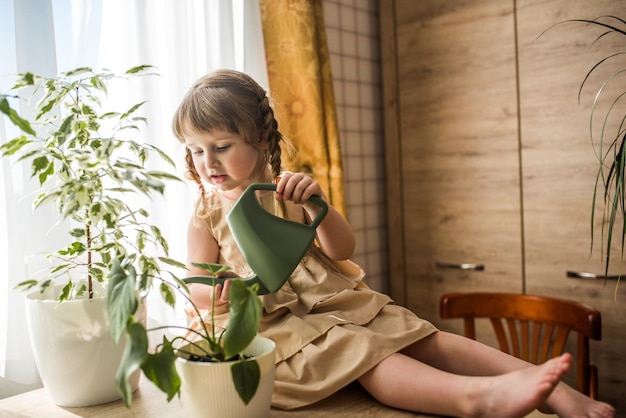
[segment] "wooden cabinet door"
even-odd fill
[[[569,1],[518,0],[519,68],[521,117],[523,190],[525,253],[525,276],[527,292],[568,298],[590,304],[602,312],[602,341],[591,345],[592,359],[599,369],[601,399],[608,401],[620,411],[626,411],[626,402],[623,397],[626,392],[626,363],[623,357],[626,346],[626,287],[622,281],[615,296],[615,281],[570,279],[566,275],[567,271],[604,274],[604,266],[600,253],[602,243],[601,222],[596,221],[594,251],[591,255],[591,211],[595,178],[598,165],[589,136],[589,115],[595,90],[603,78],[593,77],[578,102],[578,89],[589,69],[604,56],[623,49],[623,37],[609,37],[592,47],[593,39],[604,31],[586,26],[580,23],[559,25],[537,39],[539,35],[553,24],[569,19],[591,19],[604,15],[624,16],[624,1]],[[617,230],[618,238],[613,248],[613,256],[616,262],[610,273],[619,273],[621,231]],[[625,91],[624,76],[616,85],[619,93]],[[614,61],[626,69],[626,59]],[[600,214],[603,206],[598,205],[595,210]]]
[[[438,298],[445,292],[480,290],[522,292],[522,263],[519,153],[513,1],[481,0],[466,2],[444,0],[430,1],[397,0],[393,2],[382,1],[381,9],[387,144],[392,296],[419,315],[432,321],[442,328],[460,332],[460,322],[439,320]],[[483,270],[461,269],[464,265],[483,267]]]

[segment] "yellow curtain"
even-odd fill
[[[293,143],[297,150],[297,156],[292,160],[285,158],[284,165],[287,170],[310,172],[326,192],[331,203],[345,216],[345,203],[343,177],[335,102],[330,67],[330,62],[323,18],[321,0],[260,0],[260,4],[269,81],[270,94],[274,102],[280,129]]]

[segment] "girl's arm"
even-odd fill
[[[205,223],[198,219],[193,215],[188,226],[187,240],[188,260],[188,275],[208,275],[208,272],[193,266],[192,262],[218,263],[219,251],[218,244]],[[228,290],[230,283],[228,280],[223,286],[219,284],[214,287],[201,284],[189,284],[190,298],[199,309],[211,309],[212,304],[211,301],[214,289],[216,298],[215,305],[218,306],[228,303]]]
[[[352,228],[345,218],[329,203],[320,186],[314,179],[303,173],[283,173],[276,187],[276,197],[280,200],[290,200],[297,204],[302,204],[309,218],[313,220],[320,210],[318,206],[308,201],[311,196],[315,195],[319,196],[328,203],[328,213],[317,228],[317,238],[322,250],[330,259],[343,260],[351,257],[355,248],[355,237]]]

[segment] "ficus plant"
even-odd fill
[[[256,392],[260,381],[260,367],[254,358],[246,359],[241,352],[252,342],[257,333],[262,313],[262,307],[258,292],[258,284],[249,286],[242,280],[233,278],[229,292],[229,318],[227,328],[222,332],[217,332],[215,325],[215,300],[213,302],[209,322],[199,321],[199,328],[178,326],[163,326],[147,329],[130,315],[136,307],[136,294],[133,290],[129,272],[124,272],[124,266],[117,266],[109,287],[110,315],[130,318],[126,325],[119,321],[114,321],[113,333],[120,335],[125,332],[129,338],[116,377],[116,383],[124,401],[128,407],[132,407],[132,390],[129,379],[135,371],[141,368],[145,376],[167,395],[168,402],[180,392],[181,380],[174,365],[179,356],[191,361],[208,362],[231,362],[231,373],[234,385],[243,403],[248,404]],[[185,278],[182,282],[162,282],[160,287],[168,287],[162,293],[177,292],[184,297],[195,311],[197,317],[201,319],[201,313],[190,299],[187,284],[199,277],[206,280],[208,276],[193,276]],[[178,335],[170,339],[164,336],[162,342],[152,351],[148,344],[148,333],[168,328],[174,329]],[[195,266],[207,271],[210,278],[226,273],[230,268],[221,264],[195,263]]]
[[[154,156],[174,168],[174,163],[166,153],[153,145],[133,139],[147,119],[137,114],[145,102],[136,103],[120,111],[104,109],[111,80],[122,80],[152,74],[153,66],[145,65],[131,68],[121,76],[109,71],[96,72],[90,68],[80,68],[63,73],[56,77],[45,77],[28,72],[17,75],[15,83],[9,92],[0,97],[0,110],[21,130],[19,135],[0,146],[0,155],[29,165],[32,176],[40,186],[33,203],[34,208],[52,204],[60,220],[69,221],[68,243],[46,255],[52,267],[18,284],[18,288],[25,290],[37,288],[43,292],[50,286],[61,285],[60,301],[81,297],[94,297],[96,282],[105,287],[112,275],[118,274],[120,265],[125,267],[123,271],[132,276],[134,289],[139,291],[150,288],[153,278],[162,274],[162,263],[177,267],[185,266],[168,257],[168,244],[158,227],[150,222],[150,215],[140,197],[151,199],[154,194],[163,194],[166,180],[180,181],[177,176],[165,171],[148,169],[148,158]],[[23,118],[9,103],[11,98],[24,100],[33,113],[33,118]]]
[[[158,227],[149,223],[149,212],[140,204],[133,205],[129,195],[140,195],[150,199],[154,193],[163,194],[166,180],[180,180],[175,175],[147,168],[146,162],[153,153],[172,167],[174,162],[156,146],[133,140],[130,134],[138,132],[145,119],[137,114],[144,101],[121,111],[106,111],[102,109],[110,81],[152,74],[153,66],[135,66],[120,76],[108,71],[96,72],[89,68],[79,68],[50,79],[30,73],[19,74],[11,92],[0,95],[0,111],[21,131],[19,135],[0,146],[0,156],[30,164],[32,175],[42,187],[33,202],[35,209],[47,203],[55,206],[61,220],[70,220],[69,243],[48,255],[53,265],[42,277],[29,279],[18,284],[22,290],[37,288],[43,292],[52,285],[62,285],[60,301],[86,296],[95,297],[94,283],[101,283],[106,290],[111,336],[117,344],[126,336],[125,350],[116,375],[116,383],[127,406],[132,405],[132,389],[129,382],[130,376],[139,369],[166,394],[169,402],[180,391],[181,381],[175,367],[177,357],[189,357],[191,361],[232,362],[232,379],[241,399],[247,404],[255,394],[260,380],[259,365],[254,359],[244,359],[241,353],[256,336],[262,312],[257,286],[248,286],[241,280],[234,279],[229,293],[229,322],[224,333],[215,330],[213,308],[209,327],[203,321],[200,330],[173,325],[149,329],[134,315],[149,291],[157,287],[166,304],[175,307],[177,295],[184,297],[200,318],[200,312],[190,300],[187,282],[211,283],[211,279],[230,270],[226,265],[200,263],[196,265],[208,272],[207,276],[194,276],[181,279],[163,265],[185,270],[184,264],[168,257],[168,243]],[[148,344],[148,332],[156,332],[165,328],[174,328],[182,334],[171,339],[165,338],[154,350]],[[34,115],[32,119],[23,118],[10,104],[21,97],[29,101]],[[186,343],[194,347],[194,354],[185,351]]]

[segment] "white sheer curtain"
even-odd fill
[[[162,148],[176,160],[178,173],[182,178],[184,169],[183,150],[172,135],[170,127],[171,116],[186,91],[197,78],[217,68],[233,68],[247,72],[264,86],[268,86],[258,0],[0,0],[0,91],[5,93],[10,85],[8,75],[27,70],[48,75],[82,66],[123,71],[135,65],[148,64],[156,66],[160,77],[143,78],[140,83],[123,85],[134,102],[149,100],[143,111],[149,124],[143,131],[144,139]],[[0,398],[40,385],[31,355],[24,317],[23,294],[13,290],[14,285],[28,277],[29,272],[42,266],[33,266],[29,254],[57,247],[53,243],[63,239],[63,231],[50,232],[50,227],[55,221],[50,210],[40,209],[32,213],[30,206],[33,191],[37,187],[29,180],[28,167],[0,158]],[[185,230],[197,189],[189,183],[169,185],[165,197],[157,199],[150,209],[156,223],[163,231],[170,244],[171,256],[185,261],[186,243]],[[149,308],[152,323],[157,323],[180,319],[155,298]],[[10,123],[0,117],[0,143],[17,133]],[[126,93],[120,90],[110,92],[111,98]]]

